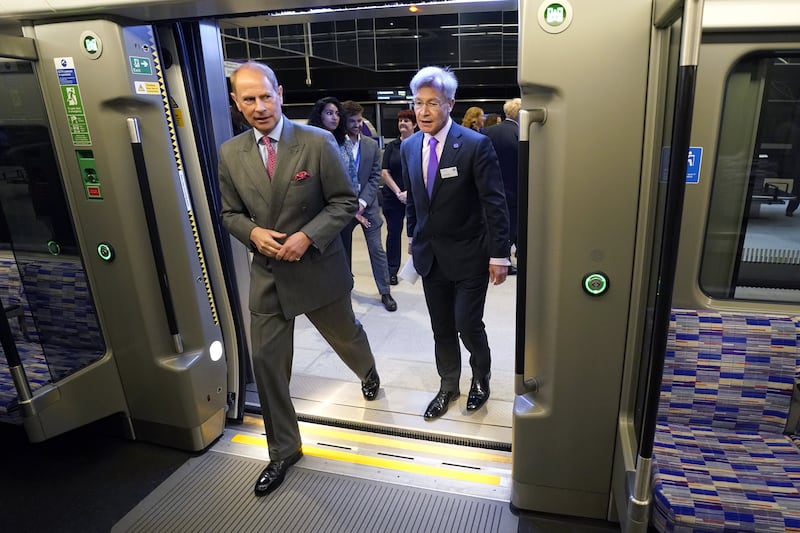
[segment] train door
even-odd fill
[[[0,398],[0,416],[5,421],[26,422],[32,440],[40,440],[90,420],[126,409],[120,382],[106,351],[106,347],[70,216],[35,69],[35,52],[31,42],[19,39],[5,41],[22,59],[0,58],[0,88],[5,103],[0,112],[0,226],[2,245],[0,260],[0,296],[8,327],[3,352],[7,358],[18,355],[22,363],[13,373],[4,368]],[[76,392],[71,384],[54,391],[53,382],[85,383],[89,382],[108,384],[98,391],[96,401],[74,417],[50,417],[44,398],[55,402],[63,392],[66,397]],[[92,378],[85,378],[84,367],[93,367]]]
[[[521,36],[520,80],[529,124],[528,250],[523,295],[528,302],[518,349],[518,377],[514,424],[514,460],[512,504],[527,509],[625,521],[643,414],[649,339],[653,332],[653,304],[662,286],[656,272],[665,210],[666,172],[675,107],[678,66],[683,60],[680,38],[687,2],[621,2],[606,10],[589,2],[521,2],[521,25],[530,29]],[[797,232],[791,230],[796,199],[797,115],[798,12],[792,2],[742,3],[732,10],[730,2],[704,2],[685,187],[672,307],[749,311],[797,315]]]
[[[575,0],[557,3],[530,1],[520,2],[520,55],[519,76],[522,95],[521,141],[528,152],[528,177],[519,197],[528,203],[520,206],[521,241],[526,242],[518,286],[518,302],[525,302],[524,313],[517,314],[517,378],[513,425],[512,505],[525,509],[609,520],[611,478],[630,309],[639,283],[635,278],[642,157],[647,139],[645,127],[653,9],[651,3],[632,0],[609,4]]]
[[[38,341],[48,337],[47,324],[36,307],[39,300],[61,315],[69,330],[52,332],[62,339],[86,335],[83,317],[96,315],[99,357],[66,378],[58,376],[45,387],[34,391],[23,419],[32,440],[41,440],[111,413],[124,413],[133,437],[195,450],[204,448],[221,434],[228,408],[229,375],[218,310],[204,254],[175,131],[175,116],[163,74],[170,60],[160,56],[152,26],[124,26],[108,20],[32,24],[23,28],[24,38],[3,39],[16,59],[20,48],[29,51],[31,57],[4,62],[2,98],[13,105],[3,107],[4,196],[16,196],[5,177],[7,168],[26,187],[31,210],[41,196],[54,204],[40,206],[43,212],[61,214],[63,220],[54,221],[62,233],[74,227],[74,243],[63,238],[49,237],[47,247],[41,241],[48,225],[29,230],[37,239],[24,261],[16,258],[22,293],[28,300],[22,312],[37,328]],[[29,167],[43,158],[51,149],[53,166],[41,180]],[[22,207],[3,204],[10,235],[23,226],[8,218]],[[14,164],[12,148],[28,150],[27,166]]]

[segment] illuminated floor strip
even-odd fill
[[[500,476],[467,472],[461,472],[439,467],[409,463],[399,461],[358,455],[354,453],[331,450],[303,445],[302,449],[304,454],[316,457],[362,465],[439,477],[490,485],[500,485]],[[267,448],[265,438],[238,434],[231,438],[231,442]]]

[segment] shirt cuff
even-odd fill
[[[367,202],[360,198],[359,197],[358,201],[362,208],[366,208],[367,206]]]
[[[511,266],[511,261],[507,258],[490,258],[490,265],[505,266]]]

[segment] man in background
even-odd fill
[[[363,118],[363,107],[356,102],[348,100],[342,103],[347,134],[344,145],[352,162],[351,179],[355,192],[358,197],[359,207],[356,216],[342,231],[342,238],[349,262],[352,267],[352,234],[356,226],[361,226],[366,242],[373,275],[382,303],[387,311],[393,312],[397,310],[397,304],[390,292],[390,278],[386,253],[381,242],[381,228],[383,224],[378,198],[378,194],[381,177],[381,160],[380,147],[375,140],[362,134]]]
[[[521,98],[516,98],[505,101],[503,111],[506,118],[499,124],[486,128],[483,133],[490,138],[499,160],[504,186],[507,207],[509,215],[510,243],[519,247],[517,240],[518,230],[518,200],[517,196],[518,184],[519,126],[518,118],[521,105]],[[516,275],[516,267],[512,265],[509,269],[508,275]]]

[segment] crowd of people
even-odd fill
[[[408,241],[407,257],[421,278],[434,340],[434,357],[440,380],[439,389],[422,414],[431,422],[445,414],[450,404],[460,397],[461,342],[470,353],[471,382],[465,405],[468,413],[481,409],[490,397],[491,357],[483,317],[488,284],[501,285],[514,270],[510,254],[516,239],[516,181],[519,99],[509,100],[503,108],[506,119],[487,127],[482,108],[468,108],[461,125],[451,119],[458,81],[448,68],[424,67],[409,80],[414,108],[397,113],[398,138],[386,144],[383,155],[377,142],[364,132],[364,109],[356,102],[327,97],[316,102],[306,125],[295,124],[282,114],[283,90],[274,72],[263,63],[247,62],[231,75],[232,100],[249,127],[220,147],[218,176],[222,198],[221,220],[226,229],[253,252],[250,284],[251,338],[253,367],[265,425],[270,461],[259,476],[253,492],[261,497],[279,487],[289,467],[302,458],[301,437],[289,390],[295,317],[304,314],[347,366],[360,378],[363,398],[370,402],[380,395],[380,377],[367,335],[352,309],[352,237],[356,226],[362,229],[381,303],[390,313],[398,309],[389,287],[397,284],[403,256],[401,244],[404,218]],[[384,217],[388,228],[385,248],[380,236]]]

